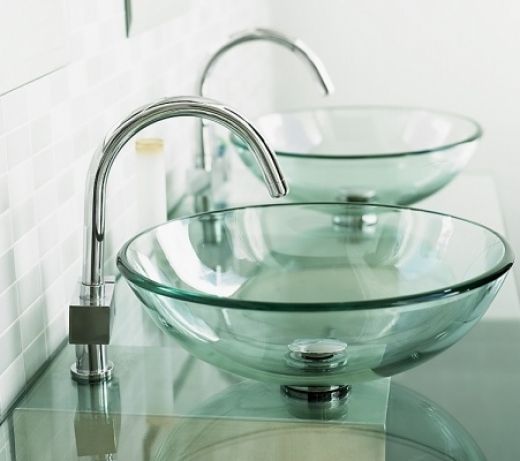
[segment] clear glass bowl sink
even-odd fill
[[[512,253],[506,241],[494,231],[472,222],[442,214],[392,206],[327,203],[299,204],[290,203],[223,210],[170,221],[136,236],[123,247],[118,256],[119,269],[160,327],[175,338],[194,355],[221,368],[248,378],[287,385],[310,386],[340,385],[392,375],[419,364],[455,343],[480,319],[496,294],[513,262]],[[340,213],[358,213],[360,206],[377,216],[377,223],[368,230],[333,226],[330,222]]]
[[[465,166],[474,152],[482,133],[480,126],[470,118],[443,112],[413,108],[365,106],[347,106],[312,109],[264,115],[256,120],[255,124],[276,152],[282,170],[287,177],[290,188],[289,198],[293,201],[369,201],[375,203],[406,205],[414,203],[436,192],[452,180]],[[243,141],[234,135],[230,137],[244,163],[260,178],[261,173]]]

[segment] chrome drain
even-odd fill
[[[336,215],[333,218],[333,224],[339,227],[356,228],[360,229],[375,225],[377,222],[377,215],[369,211],[371,207],[348,207],[347,205],[344,212]],[[357,204],[367,204],[375,202],[376,196],[375,191],[360,189],[341,189],[336,197],[336,201]]]
[[[347,348],[347,344],[338,340],[330,339],[297,339],[288,345],[287,363],[290,367],[302,370],[317,371],[323,371],[323,372],[335,370],[347,364],[347,357],[346,352]]]

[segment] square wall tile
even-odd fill
[[[8,208],[9,207],[8,176],[7,174],[4,174],[0,176],[0,213],[4,213]]]
[[[44,256],[49,250],[58,244],[60,240],[59,219],[58,220],[59,215],[58,212],[55,212],[50,216],[38,226],[38,234],[39,242],[40,256]]]
[[[0,293],[1,293],[8,289],[16,280],[15,274],[14,251],[10,249],[2,255],[0,255]]]
[[[31,164],[28,160],[18,164],[14,167],[10,169],[8,176],[8,190],[10,203],[10,207],[14,207],[25,201],[31,197],[34,191],[34,185]]]
[[[33,376],[44,363],[47,357],[46,352],[47,350],[45,342],[45,335],[43,331],[27,348],[23,353],[25,375],[28,380]]]
[[[33,199],[32,197],[24,202],[16,206],[11,208],[11,216],[12,224],[13,238],[15,242],[21,238],[35,226],[35,222],[34,207]]]
[[[34,209],[35,221],[37,225],[44,225],[44,223],[51,215],[56,213],[60,199],[58,195],[56,184],[55,185],[56,180],[52,178],[37,189],[35,190],[34,199]]]
[[[51,144],[52,140],[52,131],[51,118],[49,114],[45,114],[31,122],[30,128],[31,132],[31,147],[32,152],[38,152],[43,149],[47,147]]]
[[[0,216],[0,255],[6,252],[11,246],[13,242],[12,228],[11,217],[11,211],[4,211]]]
[[[2,175],[7,172],[7,149],[6,136],[4,136],[3,137],[1,127],[0,130],[0,175]]]
[[[18,304],[17,287],[13,284],[12,286],[0,294],[0,334],[8,329],[18,318]]]
[[[30,124],[25,124],[7,133],[5,139],[5,147],[7,155],[7,164],[9,169],[26,160],[31,157],[31,149],[30,128]]]
[[[6,131],[10,131],[22,125],[28,121],[29,118],[26,87],[21,87],[4,95],[0,98],[2,102],[1,107],[3,114],[3,129]]]
[[[45,329],[44,314],[45,303],[43,297],[41,297],[23,313],[20,318],[20,328],[22,348],[27,348],[39,335],[43,333]]]
[[[27,89],[27,99],[30,118],[33,119],[48,114],[52,107],[52,106],[49,75],[29,83],[26,87]]]
[[[42,293],[41,273],[39,265],[36,266],[18,280],[17,279],[18,289],[18,297],[20,310],[20,314],[26,310]]]
[[[37,229],[32,230],[19,239],[13,247],[14,257],[15,272],[17,279],[21,278],[23,276],[38,263],[39,249]]]
[[[54,153],[51,147],[48,147],[41,151],[32,158],[32,169],[33,181],[35,189],[43,185],[49,181],[54,177],[55,173]]]
[[[0,376],[10,365],[22,352],[20,328],[19,322],[16,322],[0,335],[0,349],[2,352],[0,355]]]
[[[0,396],[2,404],[2,408],[7,408],[21,391],[23,390],[26,380],[25,370],[23,357],[19,355],[0,376]]]
[[[45,333],[46,337],[47,355],[49,356],[61,345],[63,341],[66,337],[68,333],[68,312],[60,312],[56,318],[55,318],[49,323]]]
[[[43,289],[45,290],[50,287],[59,276],[62,273],[61,256],[62,249],[57,245],[45,254],[42,258],[40,262],[41,277]]]

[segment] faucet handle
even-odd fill
[[[94,304],[89,304],[85,301],[85,297],[81,296],[81,292],[84,287],[79,281],[73,302],[69,305],[69,343],[78,345],[91,344],[97,344],[106,345],[110,343],[111,334],[114,314],[114,308],[112,305],[115,283],[115,278],[111,277],[106,277],[103,293],[99,300]]]

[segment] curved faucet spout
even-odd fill
[[[87,182],[85,209],[85,238],[83,275],[82,282],[90,299],[103,284],[103,258],[105,227],[106,183],[113,163],[123,146],[137,133],[144,128],[158,121],[181,116],[194,116],[211,120],[222,124],[242,138],[249,144],[263,172],[266,185],[272,197],[280,197],[287,194],[288,189],[274,153],[254,126],[234,110],[213,100],[197,97],[174,97],[163,99],[143,107],[131,114],[112,130],[91,162]]]
[[[197,90],[199,95],[203,96],[205,92],[205,85],[208,77],[214,65],[222,55],[232,48],[243,43],[254,41],[269,41],[282,46],[297,54],[307,63],[323,91],[325,95],[331,94],[334,90],[332,82],[322,62],[308,46],[299,39],[289,37],[286,35],[277,31],[264,28],[255,28],[255,29],[243,31],[233,36],[213,54],[205,66],[200,77]],[[196,163],[196,167],[207,171],[211,171],[212,156],[205,152],[204,139],[204,124],[201,120],[199,134],[199,141]]]
[[[326,69],[322,62],[316,55],[304,42],[297,38],[292,38],[278,31],[264,28],[255,28],[255,29],[243,31],[234,35],[212,55],[210,59],[207,63],[200,77],[198,87],[198,95],[203,96],[206,81],[214,65],[222,55],[232,48],[243,43],[254,41],[269,41],[282,46],[297,54],[309,65],[325,95],[329,95],[334,91],[334,87]]]

